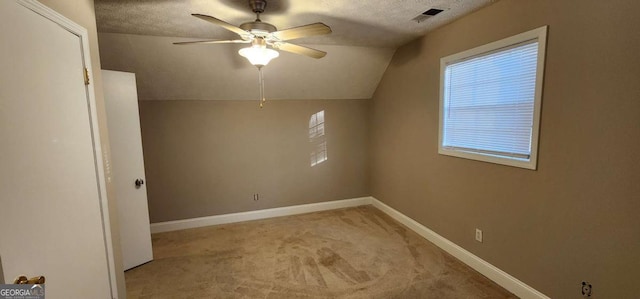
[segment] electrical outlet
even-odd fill
[[[255,194],[253,194],[253,199],[254,201],[258,201],[259,199],[259,194],[257,193]]]
[[[476,241],[481,242],[482,244],[483,240],[483,234],[482,230],[476,228],[475,237]]]
[[[584,298],[586,298],[591,297],[592,293],[592,286],[589,282],[583,281],[581,287],[581,291]]]

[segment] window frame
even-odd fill
[[[486,162],[535,170],[537,169],[537,164],[540,120],[542,96],[544,76],[544,69],[546,57],[546,43],[548,26],[543,26],[538,28],[493,42],[448,56],[441,58],[440,63],[440,92],[438,154],[445,155]],[[535,87],[533,120],[531,142],[531,153],[529,159],[525,159],[504,155],[497,155],[480,151],[471,151],[467,150],[443,147],[443,143],[445,87],[445,73],[448,65],[508,49],[520,44],[535,40],[538,42],[538,52],[536,68],[536,76]]]

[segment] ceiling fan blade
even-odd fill
[[[201,44],[230,44],[245,43],[249,43],[252,41],[248,40],[205,40],[201,41],[181,42],[176,42],[172,44],[177,45],[182,45]]]
[[[192,16],[196,17],[214,24],[220,26],[241,36],[244,36],[248,34],[248,32],[238,27],[221,20],[211,16],[199,14],[192,14]]]
[[[270,34],[279,40],[283,41],[296,39],[310,36],[323,35],[331,33],[332,31],[330,27],[322,23],[315,23],[311,24],[295,27],[274,32]]]
[[[318,50],[302,46],[290,43],[281,42],[273,43],[273,47],[277,49],[297,54],[304,55],[314,58],[318,59],[324,57],[327,53],[323,51]]]

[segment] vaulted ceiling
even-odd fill
[[[246,0],[95,0],[101,57],[103,68],[137,73],[140,99],[153,99],[257,99],[257,70],[236,53],[241,45],[215,45],[175,46],[172,42],[205,39],[234,39],[236,34],[189,15],[195,13],[210,15],[236,25],[256,19]],[[260,19],[282,29],[321,21],[332,28],[333,33],[326,36],[303,38],[294,42],[329,52],[326,57],[318,60],[288,53],[284,53],[265,67],[268,99],[347,99],[371,97],[396,48],[434,29],[493,2],[493,0],[375,0],[357,1],[335,0],[270,0]],[[433,7],[444,11],[419,23],[411,20]]]

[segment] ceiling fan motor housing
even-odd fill
[[[253,21],[255,22],[250,22],[244,23],[239,26],[242,29],[253,33],[257,35],[256,33],[263,32],[266,34],[277,31],[277,29],[274,25],[267,23],[259,21]]]

